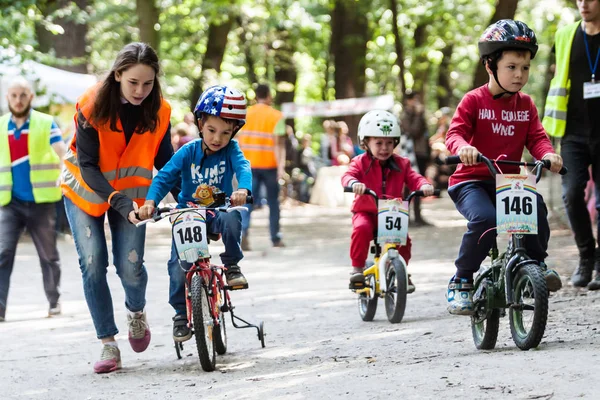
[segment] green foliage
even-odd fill
[[[329,51],[331,31],[331,12],[334,0],[155,0],[160,10],[159,25],[161,42],[158,50],[164,72],[162,79],[165,94],[174,106],[174,119],[179,119],[188,108],[188,97],[194,80],[200,77],[202,62],[207,45],[208,27],[232,18],[234,23],[230,32],[220,75],[217,79],[246,91],[250,100],[254,96],[248,70],[247,55],[253,60],[253,72],[259,81],[274,84],[276,52],[283,48],[290,52],[283,59],[292,60],[298,72],[295,94],[296,103],[306,103],[335,99],[333,76]],[[469,90],[478,59],[477,41],[493,13],[497,1],[491,0],[476,2],[468,0],[434,1],[398,0],[398,20],[393,22],[389,0],[373,0],[365,11],[372,36],[367,49],[367,95],[392,93],[399,98],[398,68],[392,25],[397,22],[405,50],[406,83],[409,88],[415,86],[415,79],[425,79],[427,110],[436,111],[437,77],[444,47],[451,45],[453,49],[450,61],[450,80],[454,105]],[[12,1],[0,0],[0,47],[27,58],[42,59],[44,55],[38,53],[34,27],[37,22],[56,34],[61,34],[61,27],[55,24],[56,17],[68,17],[87,22],[89,27],[90,67],[94,73],[101,74],[109,69],[117,52],[128,42],[139,40],[134,0],[114,0],[90,1],[90,7],[85,12],[75,13],[72,5],[55,11],[45,18],[40,10],[48,2],[31,0]],[[574,20],[577,15],[576,9],[552,0],[520,0],[516,18],[528,23],[537,32],[540,50],[532,65],[529,85],[525,89],[538,103],[542,100],[549,54],[557,27]],[[297,121],[297,128],[311,133],[321,131],[320,120],[303,119]],[[415,28],[424,26],[423,46],[415,46]],[[349,6],[361,6],[367,2],[348,0],[336,0],[349,2]]]

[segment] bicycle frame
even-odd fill
[[[192,306],[191,297],[189,294],[189,288],[191,285],[192,277],[197,274],[199,275],[206,286],[208,290],[209,298],[209,306],[214,327],[220,322],[218,321],[220,298],[220,289],[224,287],[222,276],[218,271],[221,268],[210,264],[209,259],[205,258],[206,259],[201,259],[192,264],[189,270],[186,270],[185,290],[186,302],[186,310],[188,317],[188,322],[190,328],[193,328],[192,318],[189,318],[192,314]],[[229,304],[229,294],[224,290],[227,302]]]

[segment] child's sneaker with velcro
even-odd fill
[[[472,315],[474,312],[474,306],[472,298],[473,287],[473,283],[464,278],[460,278],[452,277],[449,282],[447,293],[447,309],[451,315]]]

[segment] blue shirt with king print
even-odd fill
[[[217,152],[205,157],[202,147],[202,139],[197,139],[186,144],[177,151],[170,160],[158,173],[153,180],[146,199],[151,200],[158,204],[175,185],[179,180],[181,184],[181,191],[177,199],[180,207],[185,207],[188,202],[208,205],[211,194],[221,191],[230,196],[233,191],[232,182],[235,173],[239,189],[247,189],[249,193],[252,188],[252,175],[249,161],[244,156],[236,140],[231,140],[227,146]]]

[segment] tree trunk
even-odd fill
[[[404,44],[399,32],[398,23],[398,11],[397,0],[390,0],[390,7],[392,12],[392,16],[393,22],[392,28],[395,39],[395,50],[397,55],[396,62],[400,70],[399,75],[400,88],[399,91],[400,98],[402,97],[406,89],[405,76],[405,67],[404,63],[405,59],[404,48]]]
[[[420,94],[421,101],[424,105],[426,101],[426,93],[427,85],[430,69],[430,64],[427,58],[427,51],[428,49],[426,45],[428,36],[427,27],[430,22],[422,21],[416,26],[414,34],[414,59],[412,68],[412,72],[414,81],[413,92]]]
[[[518,0],[498,0],[496,8],[494,13],[488,25],[488,26],[502,19],[514,19],[518,3]],[[479,63],[476,69],[473,82],[473,87],[478,87],[483,85],[489,80],[487,71],[486,70],[482,63]]]
[[[247,32],[245,28],[246,24],[242,16],[241,15],[236,18],[237,25],[239,25],[240,33],[240,45],[242,48],[245,56],[245,60],[247,65],[247,72],[248,78],[251,84],[258,83],[258,79],[256,75],[255,68],[255,61],[251,49],[251,41],[247,37]]]
[[[274,55],[274,62],[276,89],[276,96],[274,100],[276,104],[281,104],[285,102],[293,102],[295,97],[295,93],[297,74],[293,58],[295,47],[291,41],[289,31],[281,27],[276,32],[276,39],[278,44],[277,48],[273,47]],[[285,123],[295,128],[294,119],[288,119]]]
[[[367,43],[370,37],[366,10],[371,4],[363,1],[343,0],[335,0],[331,20],[332,32],[330,50],[334,65],[335,95],[336,99],[360,97],[364,96],[365,92],[366,74],[365,76]],[[356,142],[356,130],[360,116],[343,117],[349,127],[352,139]]]
[[[148,44],[158,52],[160,43],[159,31],[155,29],[155,25],[159,23],[159,17],[160,13],[158,8],[156,5],[155,0],[136,0],[136,11],[138,19],[138,25],[140,33],[140,41]]]
[[[64,29],[64,33],[55,35],[40,24],[36,24],[35,28],[39,51],[43,53],[47,53],[53,50],[59,60],[54,67],[72,72],[87,73],[87,65],[86,36],[88,29],[87,23],[80,24],[68,18],[56,18],[53,22]],[[38,5],[44,17],[51,15],[55,11],[68,6],[73,1],[80,10],[84,10],[88,5],[88,0],[49,0]],[[65,61],[73,60],[78,59],[69,63],[72,65],[61,65],[60,60]]]
[[[229,18],[219,24],[213,23],[209,25],[207,48],[202,63],[201,77],[195,79],[190,96],[190,100],[192,108],[195,106],[196,102],[204,89],[210,85],[217,83],[218,77],[221,70],[221,65],[226,47],[227,43],[227,37],[233,25],[233,19]]]
[[[438,109],[442,107],[446,107],[450,105],[450,101],[452,96],[452,89],[450,85],[450,78],[449,80],[451,57],[453,52],[453,48],[454,44],[448,43],[442,50],[443,57],[439,67],[438,76],[437,93]]]

